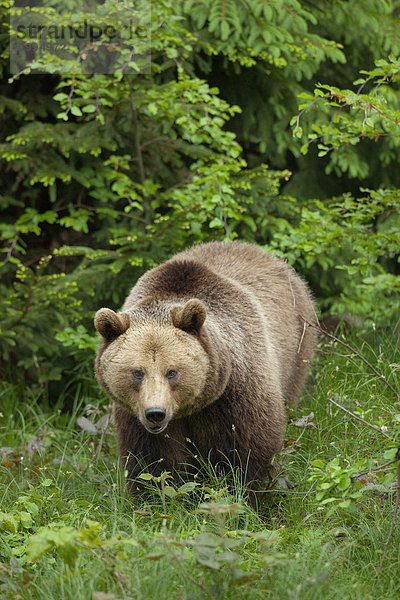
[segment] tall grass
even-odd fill
[[[148,481],[150,491],[132,499],[125,490],[124,471],[119,464],[114,436],[107,433],[91,434],[76,425],[87,403],[94,403],[81,389],[68,413],[62,410],[63,398],[57,407],[50,407],[43,396],[19,385],[3,385],[0,392],[0,439],[1,455],[0,478],[0,596],[6,599],[86,600],[139,599],[246,599],[397,599],[400,594],[400,535],[396,527],[378,580],[375,576],[392,520],[395,497],[395,463],[378,472],[371,470],[388,461],[384,457],[390,445],[386,438],[327,402],[332,394],[344,406],[396,437],[399,403],[386,386],[358,358],[337,345],[323,342],[299,406],[288,409],[287,443],[283,454],[274,461],[282,464],[280,482],[292,482],[296,487],[267,489],[258,495],[257,511],[246,500],[246,493],[236,472],[228,483],[210,465],[205,465],[206,477],[183,489],[166,478],[157,482]],[[317,500],[323,480],[310,481],[316,459],[326,464],[337,457],[345,474],[359,461],[366,459],[360,497],[340,508],[341,491],[334,485],[325,492],[335,500],[324,503]],[[371,333],[366,341],[353,340],[353,344],[399,389],[396,371],[399,367],[399,352],[393,337]],[[296,419],[312,412],[311,425],[297,426]],[[88,416],[95,422],[100,415]]]

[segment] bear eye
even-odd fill
[[[144,373],[142,369],[134,369],[132,373],[134,379],[139,382],[143,381],[144,377]]]
[[[168,369],[166,373],[166,378],[171,381],[175,379],[177,375],[177,370],[173,369]]]

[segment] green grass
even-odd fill
[[[399,432],[399,403],[386,385],[368,371],[368,367],[342,347],[323,344],[315,362],[312,375],[298,407],[288,410],[289,422],[313,412],[312,424],[302,428],[289,423],[282,473],[297,486],[288,490],[277,487],[262,494],[257,512],[248,504],[239,480],[232,490],[209,468],[209,478],[176,496],[167,481],[157,483],[165,492],[154,490],[133,500],[127,495],[113,435],[93,435],[79,428],[76,421],[92,398],[80,390],[71,413],[49,408],[46,398],[18,385],[3,384],[0,397],[0,537],[0,597],[7,599],[85,600],[142,599],[316,599],[397,599],[400,595],[400,530],[396,526],[379,578],[374,580],[391,524],[395,499],[395,464],[366,475],[361,484],[348,488],[343,483],[349,473],[358,472],[357,461],[365,461],[360,471],[369,470],[388,461],[394,443],[329,403],[327,398],[334,395],[342,405],[394,436]],[[395,341],[389,336],[371,334],[367,342],[352,342],[397,388],[396,373],[400,363]],[[322,460],[325,465],[338,456],[342,474],[331,476],[326,468],[319,471],[312,462]],[[360,495],[346,502],[359,485]],[[100,416],[89,416],[94,423]]]

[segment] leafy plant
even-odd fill
[[[76,528],[71,526],[67,526],[62,523],[40,528],[37,532],[29,537],[27,541],[26,552],[28,562],[33,563],[37,561],[44,555],[55,550],[68,567],[73,567],[81,550],[87,550],[91,551],[95,549],[105,552],[113,552],[122,550],[127,545],[131,546],[136,544],[135,540],[116,536],[112,538],[105,539],[103,535],[103,526],[99,523],[87,519],[84,527]]]
[[[332,505],[328,510],[327,517],[337,508],[347,508],[356,500],[362,496],[362,483],[358,480],[354,481],[351,477],[359,472],[365,464],[365,459],[358,461],[353,465],[346,468],[341,465],[339,457],[336,457],[327,463],[324,463],[321,459],[311,461],[311,465],[309,481],[313,481],[318,482],[317,491],[315,497],[315,501],[322,507],[328,504]]]
[[[323,157],[329,154],[329,161],[326,167],[327,174],[334,170],[339,177],[348,170],[350,177],[364,179],[369,175],[368,160],[361,160],[356,148],[363,140],[370,140],[377,145],[377,152],[382,163],[388,163],[400,142],[397,124],[400,118],[400,104],[396,85],[400,78],[400,60],[392,54],[388,60],[378,59],[373,70],[361,70],[361,77],[352,83],[357,89],[343,89],[327,84],[317,84],[313,94],[303,93],[299,95],[304,102],[299,107],[301,113],[291,121],[294,135],[300,138],[304,135],[301,125],[302,115],[311,110],[316,110],[325,117],[319,124],[312,124],[307,136],[308,140],[302,147],[301,152],[307,153],[311,144],[316,143],[319,157]],[[384,138],[388,138],[386,146],[379,144]]]

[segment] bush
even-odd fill
[[[313,96],[308,90],[322,64],[342,65],[347,57],[340,43],[330,39],[332,32],[322,19],[320,35],[315,32],[319,17],[296,0],[270,3],[264,7],[248,0],[236,8],[231,2],[225,15],[209,0],[192,5],[162,0],[152,3],[150,65],[144,72],[135,72],[135,63],[123,38],[116,44],[110,74],[85,74],[85,63],[44,53],[1,87],[2,135],[0,142],[0,157],[6,176],[1,185],[0,206],[3,218],[0,227],[4,259],[1,268],[1,361],[9,380],[23,373],[31,385],[60,382],[52,388],[57,395],[74,380],[92,385],[90,375],[96,340],[93,336],[92,315],[97,308],[106,304],[118,309],[131,286],[144,271],[192,243],[217,239],[245,238],[285,257],[310,281],[321,300],[321,310],[341,314],[347,310],[378,320],[390,320],[398,308],[392,297],[398,286],[399,223],[398,190],[381,186],[312,198],[301,186],[295,195],[288,163],[310,159],[321,174],[325,168],[331,175],[363,178],[367,173],[361,149],[365,137],[385,150],[379,157],[390,165],[398,144],[397,121],[399,63],[393,57],[365,75],[356,92],[320,85]],[[265,154],[255,159],[253,127],[245,128],[255,98],[242,98],[242,107],[223,98],[230,91],[224,75],[233,70],[239,83],[256,72],[271,75],[271,102],[284,82],[292,99],[288,104],[277,99],[273,110],[282,112],[271,134],[259,118],[258,148]],[[50,2],[42,16],[52,22],[109,21],[116,26],[129,15],[115,13],[112,1],[84,10],[74,1],[58,15]],[[294,117],[292,138],[288,124],[293,100],[300,91],[303,96],[299,117]],[[304,153],[315,143],[319,144],[320,159]],[[374,2],[361,2],[366,20]],[[373,52],[382,51],[384,40],[377,36]],[[104,52],[104,40],[99,39],[91,47]],[[391,19],[395,11],[385,5],[385,18]],[[262,157],[280,167],[270,170]],[[283,164],[284,147],[292,154]],[[302,134],[310,136],[302,147]],[[34,68],[41,74],[28,76]],[[218,77],[222,91],[213,82]]]

